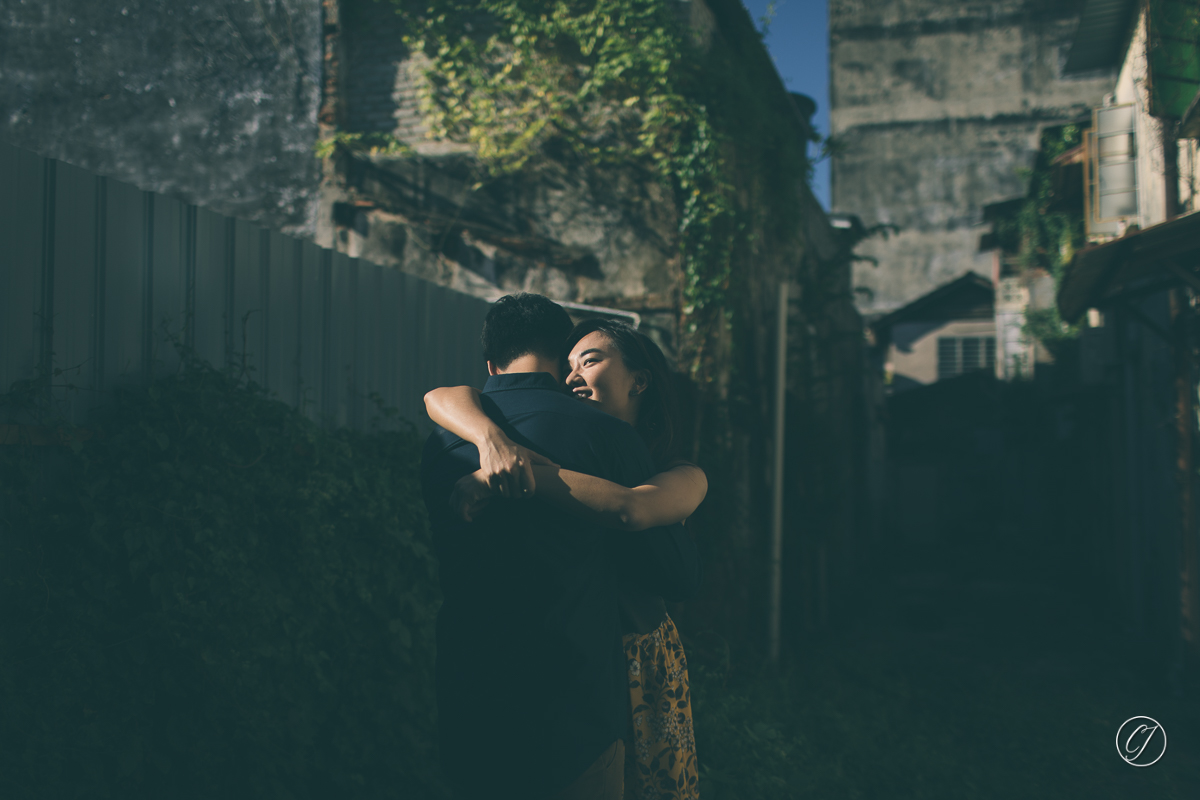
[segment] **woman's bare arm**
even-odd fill
[[[607,527],[630,531],[638,531],[683,521],[694,512],[706,494],[707,482],[704,472],[693,464],[681,464],[654,476],[644,484],[631,489],[604,479],[552,465],[535,465],[537,495],[570,513],[594,519]],[[482,470],[462,479],[452,502],[458,514],[469,520],[482,510],[491,494],[487,489]]]
[[[424,398],[428,414],[433,421],[448,431],[476,445],[479,452],[481,470],[485,474],[488,487],[502,496],[519,497],[526,488],[531,496],[536,487],[536,479],[531,466],[536,463],[551,464],[548,459],[512,442],[501,429],[483,410],[479,391],[469,386],[439,387],[427,393]]]

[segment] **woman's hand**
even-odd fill
[[[512,442],[498,425],[484,413],[479,392],[470,386],[442,387],[432,390],[425,395],[426,408],[432,420],[449,431],[476,445],[487,485],[493,492],[504,497],[532,496],[536,487],[532,466],[536,464],[553,465],[548,459]]]
[[[452,513],[469,523],[482,512],[494,497],[503,496],[526,499],[532,498],[535,493],[532,465],[548,466],[558,470],[558,466],[542,455],[515,444],[505,438],[507,446],[501,445],[492,449],[480,448],[480,462],[485,462],[484,451],[489,451],[491,470],[484,467],[459,479],[451,495],[450,502]],[[529,477],[526,486],[521,486],[525,476]],[[515,492],[505,487],[520,486]]]
[[[482,438],[477,445],[483,482],[496,495],[515,498],[532,497],[536,489],[536,483],[532,467],[536,464],[554,465],[548,458],[515,443],[499,430]]]

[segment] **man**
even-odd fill
[[[620,800],[629,699],[614,578],[606,547],[611,532],[555,509],[540,500],[497,500],[474,522],[466,524],[450,513],[449,498],[457,479],[479,468],[477,448],[439,428],[426,442],[422,466],[423,486],[437,550],[444,602],[438,617],[437,691],[442,765],[460,800],[492,798]],[[629,425],[567,395],[560,380],[560,349],[573,325],[564,309],[541,295],[520,294],[499,299],[488,313],[481,337],[490,376],[481,396],[484,409],[514,441],[569,469],[592,474],[629,486],[645,481],[654,470],[644,444]],[[642,532],[665,586],[695,586],[695,551],[675,528]]]

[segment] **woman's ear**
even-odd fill
[[[630,396],[636,396],[645,392],[650,384],[650,373],[646,370],[637,370],[632,373],[633,382],[633,386],[630,392]]]

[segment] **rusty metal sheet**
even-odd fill
[[[487,303],[391,269],[358,260],[121,183],[0,145],[0,180],[21,190],[0,201],[0,233],[6,244],[0,260],[0,387],[32,375],[42,352],[58,351],[56,364],[79,389],[111,387],[118,378],[144,380],[150,368],[166,372],[178,366],[167,336],[178,335],[214,367],[230,366],[230,353],[244,351],[257,379],[310,416],[337,425],[367,426],[378,411],[368,399],[371,392],[426,431],[429,427],[421,397],[432,387],[465,383],[480,387],[485,377],[477,338]],[[82,420],[82,406],[70,412]]]
[[[267,231],[241,219],[234,221],[234,248],[232,313],[234,366],[238,373],[259,383],[263,383],[266,366],[264,357],[265,333],[269,311],[266,305],[268,276],[266,259]]]
[[[232,261],[231,245],[232,241],[231,221],[223,216],[198,207],[195,216],[195,244],[193,288],[193,344],[196,354],[217,368],[222,368],[226,363],[227,330],[229,291],[228,282]]]
[[[351,424],[351,412],[350,393],[355,381],[353,360],[356,308],[357,262],[345,254],[334,252],[331,256],[329,311],[327,334],[325,397],[323,417],[331,427],[343,427]]]
[[[398,405],[402,417],[416,425],[428,429],[428,420],[424,410],[423,395],[419,390],[421,365],[419,320],[422,300],[420,296],[424,282],[409,274],[400,273],[401,287],[398,333],[399,349],[396,362],[398,390],[400,394]]]
[[[324,391],[327,296],[330,253],[311,242],[303,242],[301,246],[299,278],[299,324],[298,386],[301,410],[313,420],[320,420],[323,412],[323,395]]]
[[[355,346],[355,366],[357,405],[359,416],[355,426],[364,430],[369,429],[372,421],[379,419],[380,411],[371,399],[373,393],[380,394],[381,361],[383,357],[385,344],[382,340],[381,315],[382,268],[374,263],[358,260],[358,291]]]
[[[468,331],[469,337],[464,350],[465,383],[481,389],[487,380],[486,364],[484,360],[480,336],[485,318],[492,304],[480,298],[468,297],[464,317],[464,329]]]
[[[464,294],[455,292],[458,302],[458,310],[454,323],[458,333],[457,372],[455,378],[456,383],[481,388],[481,376],[480,362],[477,356],[478,350],[478,342],[481,324],[478,313],[480,302],[477,298]]]
[[[382,268],[380,274],[379,311],[380,315],[379,333],[380,341],[380,355],[378,379],[380,393],[385,407],[395,409],[402,414],[398,363],[403,356],[403,344],[401,340],[402,280],[400,272],[393,268]]]
[[[268,244],[268,288],[266,305],[269,311],[265,352],[267,370],[264,376],[265,385],[283,401],[295,406],[299,404],[297,388],[299,347],[301,332],[299,327],[300,315],[300,284],[301,250],[300,241],[276,232],[271,232]]]
[[[439,338],[430,318],[437,311],[440,287],[419,279],[416,284],[416,297],[415,322],[417,343],[416,350],[416,374],[413,388],[416,394],[420,396],[439,385],[437,381],[439,376],[438,367],[442,356]]]
[[[82,424],[95,401],[97,390],[97,354],[102,340],[98,341],[98,289],[104,286],[103,277],[97,275],[104,265],[98,258],[98,224],[103,206],[98,195],[106,180],[70,164],[58,163],[55,178],[53,298],[54,397],[59,410],[75,424]]]
[[[438,385],[443,386],[461,385],[462,365],[462,354],[464,339],[464,332],[461,324],[462,294],[439,286],[441,297],[441,308],[437,318],[442,329],[442,337],[445,342],[443,357],[439,372]]]
[[[47,197],[47,160],[27,151],[0,143],[0,184],[6,188],[0,195],[0,240],[4,243],[0,251],[0,392],[6,392],[14,382],[32,377],[38,363],[41,334],[42,277],[46,253],[45,240],[46,219],[44,213]]]
[[[441,315],[441,322],[452,339],[453,350],[449,352],[443,377],[444,385],[469,385],[480,389],[487,378],[479,338],[482,326],[489,304],[481,299],[449,289],[443,289],[447,312]]]
[[[151,369],[154,374],[172,374],[178,367],[178,353],[170,338],[183,342],[185,334],[188,271],[187,236],[187,206],[179,199],[155,194],[152,199],[151,234],[151,305],[150,309]]]
[[[148,209],[147,194],[131,185],[110,179],[105,179],[104,279],[102,352],[103,387],[108,388],[124,381],[143,379],[148,346],[146,321],[148,306]]]

